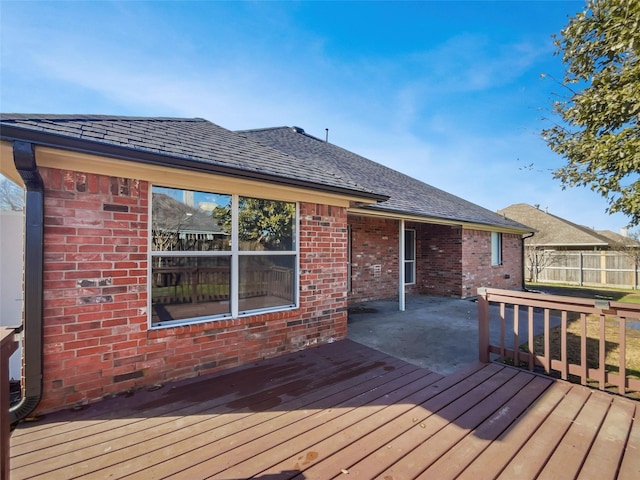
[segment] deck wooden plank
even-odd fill
[[[558,447],[554,452],[539,476],[539,480],[547,479],[551,480],[563,477],[570,478],[575,478],[580,470],[586,456],[590,450],[613,399],[609,394],[599,395],[595,394],[590,397]]]
[[[354,423],[375,414],[386,405],[398,401],[415,392],[419,385],[426,387],[431,381],[427,378],[424,383],[418,382],[419,378],[409,378],[405,376],[373,390],[361,394],[331,409],[326,409],[311,415],[304,415],[296,422],[249,441],[238,448],[228,451],[220,458],[209,459],[179,473],[175,478],[249,478],[290,455],[298,453],[319,440],[329,437]],[[311,455],[318,454],[312,450]]]
[[[138,457],[143,456],[147,466],[144,473],[146,478],[161,478],[172,473],[176,473],[197,463],[218,457],[239,446],[268,434],[272,431],[322,413],[328,410],[328,405],[334,406],[349,401],[352,397],[376,388],[385,388],[386,383],[380,378],[375,378],[347,389],[343,383],[332,386],[332,395],[309,404],[307,398],[304,405],[291,404],[277,408],[278,412],[263,411],[246,419],[212,428],[209,424],[190,429],[156,441],[147,441],[141,448],[127,456],[111,460],[120,461],[112,478],[123,477],[129,475],[136,476],[141,467]],[[416,376],[425,374],[424,370],[406,365],[388,375],[387,383],[403,378],[410,383]],[[101,478],[102,472],[97,470],[91,478]]]
[[[532,406],[512,425],[483,451],[481,456],[477,457],[458,477],[461,480],[476,480],[480,478],[496,478],[504,468],[518,452],[522,446],[539,427],[562,400],[571,388],[569,384],[556,382],[547,389],[542,396],[535,400]]]
[[[457,445],[462,439],[474,431],[484,421],[499,410],[533,379],[532,375],[520,372],[514,376],[506,379],[505,383],[496,388],[487,395],[478,399],[470,409],[454,420],[449,420],[445,426],[428,438],[415,444],[409,452],[381,474],[382,477],[401,478],[420,478],[422,473],[442,456]]]
[[[226,417],[221,414],[237,411],[241,405],[246,411],[259,410],[265,408],[271,403],[270,399],[278,392],[271,390],[263,391],[264,395],[257,393],[243,394],[239,397],[236,393],[215,398],[214,405],[198,402],[195,412],[190,401],[187,409],[178,410],[183,415],[155,417],[145,413],[146,418],[135,418],[133,425],[116,429],[112,432],[98,432],[100,441],[82,449],[83,439],[66,438],[60,443],[49,447],[49,454],[54,453],[58,456],[44,456],[42,450],[38,451],[38,462],[31,462],[27,470],[20,470],[20,456],[16,464],[15,475],[28,475],[43,474],[56,468],[65,468],[65,472],[75,469],[83,469],[77,462],[92,463],[84,468],[95,468],[101,461],[89,462],[92,458],[103,455],[106,450],[111,453],[110,457],[120,461],[127,455],[115,456],[119,450],[129,449],[128,455],[135,451],[138,442],[151,440],[157,438],[162,442],[162,436],[175,430],[189,428],[192,433],[196,425],[204,430],[218,426],[238,417]],[[333,371],[326,365],[322,376],[318,376],[318,381],[303,388],[316,392],[309,397],[299,396],[313,402],[315,396],[320,399],[323,391],[315,386],[331,385],[331,380],[352,379],[357,385],[356,374],[364,376],[363,380],[369,380],[373,386],[379,382],[378,377],[390,373],[400,366],[405,369],[414,370],[418,368],[389,357],[386,363],[374,358],[372,363],[357,362],[350,363],[339,360]],[[294,382],[284,384],[292,388],[290,394],[295,400],[301,392],[292,387],[299,386]],[[248,373],[243,371],[238,380],[242,380]],[[250,382],[242,390],[250,391]],[[234,407],[233,403],[242,398],[241,403]],[[274,379],[278,377],[277,372],[270,372]],[[259,369],[257,374],[264,374],[265,370]],[[339,385],[332,390],[343,390]],[[267,404],[262,406],[261,400]],[[287,375],[286,380],[292,379]],[[239,385],[234,382],[235,388]],[[217,416],[211,417],[214,412]],[[277,381],[274,388],[278,387]]]
[[[523,388],[510,400],[456,445],[443,455],[421,474],[419,478],[434,479],[457,478],[466,467],[472,462],[495,440],[529,408],[534,401],[542,395],[553,382],[549,379],[538,376],[534,376],[530,383]]]
[[[463,395],[500,369],[494,365],[490,368],[483,364],[473,364],[446,377],[407,401],[411,400],[410,409],[405,411],[391,421],[371,424],[367,431],[356,430],[344,432],[336,437],[335,442],[333,438],[321,443],[316,447],[318,451],[326,452],[322,456],[307,462],[304,466],[295,458],[291,458],[288,468],[295,468],[297,463],[302,473],[295,477],[298,480],[313,479],[324,480],[340,474],[343,469],[347,470],[358,461],[368,456],[371,452],[383,447],[392,439],[396,437],[403,431],[424,420],[430,415],[429,411],[435,411],[451,403],[452,399]]]
[[[99,478],[224,478],[300,479],[357,478],[456,478],[474,480],[489,478],[524,478],[570,476],[581,464],[583,478],[640,478],[640,431],[637,402],[498,364],[475,364],[446,378],[350,341],[340,342],[173,384],[155,392],[142,391],[129,398],[121,397],[96,404],[78,412],[69,411],[51,415],[38,424],[21,424],[12,439],[12,478],[84,479]]]
[[[612,404],[587,457],[577,478],[582,479],[589,479],[596,478],[604,480],[609,479],[615,479],[624,453],[635,410],[635,406],[632,401],[614,396]]]
[[[82,436],[86,429],[116,419],[140,417],[140,410],[144,410],[147,416],[176,415],[175,411],[186,407],[179,400],[178,395],[169,395],[166,391],[154,396],[146,395],[144,391],[139,391],[134,394],[141,406],[130,406],[132,399],[112,398],[77,412],[56,412],[56,429],[50,429],[51,424],[48,420],[27,425],[30,428],[20,428],[15,432],[12,444],[14,448],[27,443],[32,449],[34,444],[34,436],[45,444],[57,441],[52,435],[64,435],[72,432],[75,438]],[[324,362],[319,361],[312,349],[307,355],[308,359],[304,362],[301,357],[278,358],[263,364],[221,374],[217,378],[216,390],[207,392],[208,402],[227,395],[236,395],[239,399],[248,391],[260,392],[265,379],[269,379],[269,385],[264,385],[262,389],[284,383],[283,380],[294,381],[305,377],[305,371],[309,374],[322,371],[319,365],[326,366]],[[171,389],[183,397],[187,396],[202,397],[201,386],[210,379],[197,378],[177,383]],[[349,357],[348,352],[335,351],[342,357],[341,361],[347,361]],[[190,402],[191,408],[199,408],[203,405]],[[225,381],[226,378],[233,378],[233,383]],[[104,404],[108,404],[109,410],[104,409]],[[27,427],[25,423],[20,427]],[[94,434],[91,430],[88,435]]]
[[[171,412],[166,412],[163,405],[160,412],[154,409],[147,410],[146,406],[156,402],[143,403],[144,417],[137,412],[135,418],[117,419],[106,424],[102,423],[97,426],[88,427],[81,433],[76,429],[71,437],[56,440],[62,444],[66,441],[78,441],[85,436],[100,434],[102,439],[106,440],[121,437],[127,438],[128,433],[127,428],[138,430],[150,429],[177,417],[198,414],[215,407],[218,414],[234,410],[233,403],[240,398],[247,407],[261,409],[261,402],[268,403],[280,393],[279,389],[284,388],[284,392],[296,395],[303,393],[300,389],[309,388],[307,380],[298,385],[296,379],[289,376],[280,378],[280,380],[289,382],[282,384],[278,379],[278,372],[270,371],[272,381],[267,386],[268,390],[258,390],[249,396],[235,392],[225,395],[221,386],[225,381],[224,376],[218,384],[219,396],[215,395],[210,400],[201,402],[171,402],[172,408]],[[348,364],[341,362],[332,369],[327,365],[323,370],[323,383],[337,375],[353,374],[355,367],[359,371],[382,367],[387,368],[397,368],[389,363],[382,364],[375,358],[373,364],[364,364],[360,363]],[[66,449],[63,444],[61,451],[49,446],[56,441],[53,436],[47,436],[39,442],[44,446],[39,445],[38,441],[30,442],[31,450],[40,449],[39,455],[40,459],[54,458]],[[241,383],[234,382],[232,388],[249,391],[251,382],[244,388]],[[268,372],[260,368],[256,374],[263,375]],[[14,454],[20,454],[22,445],[16,448]],[[68,433],[65,428],[61,428],[63,437]],[[319,383],[311,383],[311,388],[315,388]],[[118,429],[119,425],[124,425],[124,429]],[[406,365],[403,361],[397,365]],[[20,464],[19,456],[16,464]],[[374,378],[379,373],[373,373]],[[241,375],[238,380],[244,380]]]
[[[636,479],[640,478],[640,402],[636,402],[635,408],[634,419],[625,450],[623,459],[619,473],[619,479]]]
[[[177,455],[186,454],[198,446],[198,442],[204,442],[227,437],[239,431],[251,438],[255,436],[255,431],[261,429],[268,420],[285,414],[287,410],[277,409],[257,414],[253,412],[247,415],[229,414],[211,414],[185,419],[179,418],[167,423],[169,428],[160,435],[147,435],[143,432],[123,439],[119,441],[101,442],[91,447],[90,453],[96,454],[93,459],[87,459],[87,449],[70,452],[65,459],[60,460],[61,468],[56,472],[63,477],[81,469],[84,473],[93,472],[98,479],[104,476],[104,469],[112,469],[118,473],[111,473],[112,477],[125,475],[131,470],[137,470],[144,467],[145,463],[140,462],[141,457],[147,462],[164,461]],[[380,383],[380,378],[369,380],[368,388]],[[71,457],[75,462],[71,466]],[[308,397],[301,397],[306,401]]]
[[[506,480],[511,480],[515,478],[534,478],[538,475],[588,399],[591,392],[584,387],[577,387],[571,389],[563,400],[556,407],[545,420],[543,424],[535,431],[531,437],[522,447],[518,453],[502,472],[498,478]]]
[[[476,404],[479,400],[489,395],[508,381],[517,375],[517,369],[503,368],[495,374],[484,378],[479,384],[462,396],[456,396],[453,388],[431,400],[435,402],[439,401],[443,403],[442,408],[432,408],[428,401],[423,416],[423,420],[411,423],[408,428],[399,435],[388,440],[384,447],[380,448],[361,461],[349,467],[349,471],[362,478],[373,478],[378,476],[389,467],[395,464],[420,444],[434,435],[448,424],[455,421]]]

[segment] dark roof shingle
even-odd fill
[[[541,246],[558,247],[607,247],[612,243],[610,239],[587,227],[579,225],[535,207],[524,203],[511,205],[497,212],[505,216],[534,228],[536,232],[534,236],[527,240],[528,244]]]
[[[357,183],[389,197],[388,201],[365,207],[369,209],[423,217],[512,228],[523,231],[530,231],[524,225],[397,171],[337,146],[305,133],[302,129],[286,127],[271,128],[240,131],[238,133],[301,159],[314,168],[331,168],[335,175],[351,182]]]
[[[73,148],[87,151],[104,146],[126,149],[133,159],[143,153],[164,157],[169,165],[171,158],[186,160],[192,168],[213,167],[222,167],[238,173],[252,172],[272,181],[289,179],[299,184],[324,189],[330,188],[342,192],[379,200],[384,198],[375,192],[341,177],[326,169],[308,167],[305,161],[236,134],[204,119],[124,117],[118,116],[88,115],[0,114],[0,136],[4,139],[26,138],[33,139],[40,143],[70,148],[67,139],[80,140]]]

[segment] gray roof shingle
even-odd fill
[[[363,157],[304,133],[301,129],[284,127],[232,132],[201,118],[132,117],[96,115],[0,114],[0,138],[7,140],[19,139],[36,143],[138,161],[239,176],[339,193],[381,202],[365,207],[373,210],[455,222],[481,224],[511,229],[522,232],[530,231],[524,225]]]
[[[534,237],[526,240],[527,244],[552,247],[608,247],[612,243],[611,239],[590,228],[578,225],[533,206],[523,203],[511,205],[497,212],[507,217],[532,227],[536,230]]]
[[[172,164],[171,159],[180,159],[182,166],[197,169],[230,169],[229,174],[247,172],[259,175],[261,179],[283,182],[289,180],[295,184],[323,190],[330,190],[376,200],[385,199],[381,195],[345,178],[336,175],[326,168],[309,168],[305,161],[241,136],[203,119],[129,117],[96,115],[0,114],[0,136],[4,139],[25,139],[40,143],[78,150],[102,152],[101,147],[115,148],[119,154],[142,161],[144,154],[152,154],[156,162]]]
[[[272,128],[239,131],[237,133],[301,159],[314,168],[331,168],[335,175],[390,197],[388,201],[365,207],[369,209],[459,222],[482,224],[517,229],[524,232],[532,230],[517,222],[404,174],[308,134],[298,127],[278,127]]]

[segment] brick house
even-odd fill
[[[465,298],[476,295],[478,286],[516,289],[522,287],[522,246],[523,234],[530,233],[531,229],[472,203],[363,157],[305,133],[301,128],[280,127],[236,132],[242,135],[301,159],[317,168],[329,168],[339,176],[389,197],[386,201],[373,204],[351,206],[347,213],[349,233],[349,302],[357,302],[400,297],[401,304],[405,293],[432,294]]]
[[[520,288],[522,284],[522,236],[530,230],[508,219],[292,128],[231,132],[202,119],[185,119],[55,115],[2,115],[1,124],[2,173],[26,188],[24,352],[24,398],[12,411],[12,423],[34,412],[41,413],[172,380],[187,378],[344,338],[347,332],[347,304],[379,298],[398,298],[403,309],[406,292],[470,297],[478,286]]]

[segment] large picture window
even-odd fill
[[[153,326],[162,326],[230,317],[267,310],[296,307],[297,301],[297,215],[295,203],[230,195],[185,190],[154,186],[152,190],[151,239],[150,258],[151,322]]]

